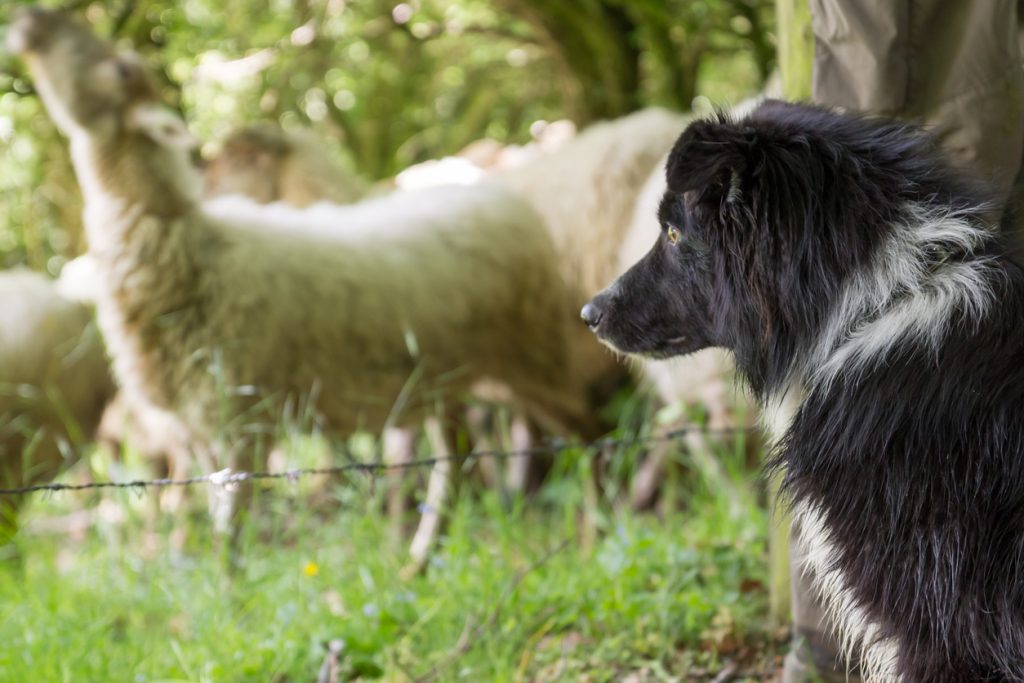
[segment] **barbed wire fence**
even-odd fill
[[[688,436],[697,435],[722,439],[755,434],[757,429],[750,427],[712,428],[689,426],[658,433],[620,437],[608,437],[592,441],[551,439],[527,448],[505,450],[497,449],[474,450],[467,453],[426,457],[392,463],[380,461],[354,461],[334,466],[299,468],[276,471],[234,471],[227,469],[199,476],[180,478],[135,479],[122,481],[93,481],[78,483],[50,483],[0,489],[0,498],[92,490],[114,489],[142,491],[152,488],[185,487],[207,484],[226,488],[244,482],[287,480],[293,483],[308,477],[326,477],[360,473],[375,476],[397,471],[424,469],[446,462],[465,466],[473,462],[487,459],[498,461],[541,456],[585,453],[593,457],[607,453],[608,449],[683,442]],[[574,531],[526,566],[516,571],[492,604],[479,615],[470,615],[462,633],[447,656],[420,672],[406,672],[414,683],[435,683],[488,631],[493,629],[525,578],[571,546],[575,539]],[[762,679],[765,675],[757,669],[741,670],[737,662],[726,659],[719,670],[702,670],[685,680],[708,680],[712,683],[726,682],[739,677]],[[321,683],[337,680],[343,657],[343,641],[335,640],[324,643],[323,661],[318,668],[316,682]]]
[[[609,437],[587,442],[552,439],[532,447],[508,450],[490,449],[471,451],[467,453],[442,456],[435,456],[390,463],[381,461],[363,462],[351,462],[335,466],[299,468],[276,471],[233,471],[228,468],[204,475],[182,478],[137,479],[122,481],[94,481],[78,483],[50,483],[0,489],[0,496],[23,496],[32,494],[104,489],[122,489],[143,490],[151,488],[184,487],[206,484],[228,486],[248,481],[287,480],[294,482],[300,479],[315,476],[337,476],[354,473],[375,474],[432,467],[443,462],[466,464],[485,459],[500,461],[582,451],[600,453],[610,448],[674,442],[696,433],[706,436],[721,437],[748,435],[755,431],[751,428],[736,427],[713,429],[698,427],[684,427],[657,434],[622,437]]]

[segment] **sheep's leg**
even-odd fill
[[[535,467],[535,455],[526,455],[533,446],[534,440],[532,431],[527,418],[521,414],[517,414],[512,420],[509,426],[509,435],[514,456],[508,459],[506,466],[506,479],[508,490],[521,495],[526,490],[529,483],[531,470]]]
[[[663,479],[663,472],[665,468],[668,452],[674,444],[667,442],[657,444],[648,451],[647,455],[633,479],[631,490],[631,505],[636,510],[649,510],[653,505]]]
[[[231,569],[236,570],[241,567],[243,534],[250,526],[255,513],[255,482],[251,479],[244,479],[234,484],[231,490],[229,529],[230,533],[229,558]],[[266,468],[268,454],[274,445],[273,441],[262,435],[257,435],[254,441],[239,439],[230,462],[232,472],[237,473],[252,472]]]
[[[647,510],[653,506],[662,484],[666,479],[666,470],[672,463],[668,456],[677,446],[678,441],[673,439],[658,442],[651,450],[634,478],[631,490],[631,503],[635,510]],[[690,428],[681,441],[689,454],[691,460],[701,473],[717,482],[727,482],[727,476],[712,447],[705,433],[690,423],[658,431],[657,437],[662,439],[673,429]]]
[[[601,509],[606,499],[605,488],[603,484],[603,474],[606,463],[613,454],[614,445],[609,443],[592,450],[593,454],[588,463],[590,467],[585,470],[581,483],[582,487],[582,504],[580,527],[580,545],[585,553],[590,554],[596,546],[599,537],[601,525]]]
[[[170,536],[171,546],[179,550],[184,547],[189,527],[186,517],[178,513],[183,509],[186,498],[188,494],[186,486],[171,486],[162,491],[157,500],[158,509],[164,513],[172,515],[174,521]],[[188,447],[178,443],[173,443],[165,452],[168,468],[168,478],[175,480],[186,479],[189,475],[189,469],[193,456],[192,452]],[[211,472],[211,469],[204,469],[204,472]]]
[[[652,508],[665,480],[666,471],[671,465],[670,454],[677,446],[677,439],[666,440],[666,436],[673,431],[694,425],[686,422],[678,422],[657,430],[654,436],[655,441],[633,479],[630,494],[632,508],[639,510],[648,510]],[[709,446],[702,433],[692,431],[686,434],[685,442],[694,458],[711,458]]]
[[[197,458],[211,477],[209,492],[209,505],[215,534],[221,538],[226,559],[232,571],[238,569],[241,563],[242,534],[252,505],[253,491],[252,481],[231,481],[223,477],[233,474],[252,471],[261,445],[239,443],[231,459],[223,455],[223,443],[215,446],[201,445],[193,448]],[[220,469],[226,462],[230,465],[225,469]]]
[[[218,535],[225,535],[229,527],[230,509],[226,506],[228,502],[227,487],[219,482],[211,482],[207,489],[208,510],[211,518],[214,532]],[[206,444],[191,443],[189,447],[204,476],[212,476],[221,469],[221,460],[215,456],[214,449]]]
[[[190,459],[188,450],[175,443],[167,447],[164,453],[166,461],[168,478],[178,480],[187,478],[189,471]],[[159,507],[162,512],[175,515],[182,508],[186,494],[185,486],[175,486],[166,488],[159,496]]]
[[[427,418],[424,426],[435,457],[439,459],[432,468],[425,500],[422,506],[420,522],[410,546],[411,563],[402,570],[402,575],[407,578],[421,571],[425,566],[430,553],[442,531],[446,516],[446,509],[454,503],[462,467],[461,459],[456,456],[456,442],[454,430],[443,426],[438,417]]]
[[[231,492],[229,526],[230,535],[228,559],[233,570],[240,569],[242,562],[242,556],[243,534],[253,512],[254,490],[254,484],[250,479],[235,483]],[[254,470],[257,462],[261,460],[254,448],[243,447],[232,459],[232,472],[250,472]]]
[[[491,419],[495,415],[484,406],[479,405],[468,408],[466,415],[467,426],[472,438],[473,450],[483,452],[499,451],[500,441],[495,440],[494,435],[499,431],[497,419]],[[485,487],[497,491],[504,501],[507,493],[505,480],[494,458],[486,457],[477,460],[476,464]]]
[[[386,465],[396,467],[386,471],[386,500],[387,512],[392,528],[394,538],[400,538],[407,507],[407,493],[403,484],[408,480],[408,471],[400,467],[412,460],[415,443],[415,432],[410,429],[392,428],[385,429],[383,436],[383,460]]]

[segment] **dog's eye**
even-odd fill
[[[674,226],[669,225],[667,229],[666,234],[669,243],[675,245],[679,241],[680,237],[680,233],[678,229]]]

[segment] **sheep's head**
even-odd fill
[[[208,197],[236,194],[246,195],[260,203],[268,203],[281,199],[280,177],[282,164],[294,151],[283,130],[273,124],[252,126],[235,132],[225,141],[220,154],[207,165],[205,171],[205,190]]]
[[[136,53],[118,53],[113,46],[94,35],[91,30],[61,11],[30,6],[17,12],[8,32],[7,47],[12,53],[22,56],[49,113],[62,132],[70,137],[83,133],[91,136],[110,137],[137,130],[162,142],[179,146],[192,144],[192,139],[180,118],[160,106],[159,90]]]

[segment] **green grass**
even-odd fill
[[[715,467],[690,465],[674,478],[674,495],[686,503],[661,516],[637,514],[613,502],[615,475],[608,476],[605,495],[586,517],[599,531],[590,548],[583,527],[588,459],[571,453],[560,459],[550,480],[531,500],[506,500],[468,485],[447,534],[424,575],[405,582],[397,577],[407,558],[367,480],[272,483],[260,493],[262,514],[244,539],[245,565],[237,576],[228,575],[207,528],[202,488],[192,491],[186,513],[171,516],[155,512],[154,493],[61,494],[36,501],[25,516],[27,528],[19,539],[25,567],[0,571],[0,681],[148,682],[315,681],[328,641],[342,641],[341,680],[412,681],[432,674],[436,681],[619,681],[632,674],[636,681],[706,680],[729,659],[745,659],[746,670],[760,665],[774,646],[764,627],[767,521],[756,479],[737,455],[724,455]],[[84,533],[55,533],[47,522],[81,508],[101,510]],[[612,459],[618,469],[628,465],[633,454],[624,452]],[[174,530],[187,534],[184,543],[174,543]]]

